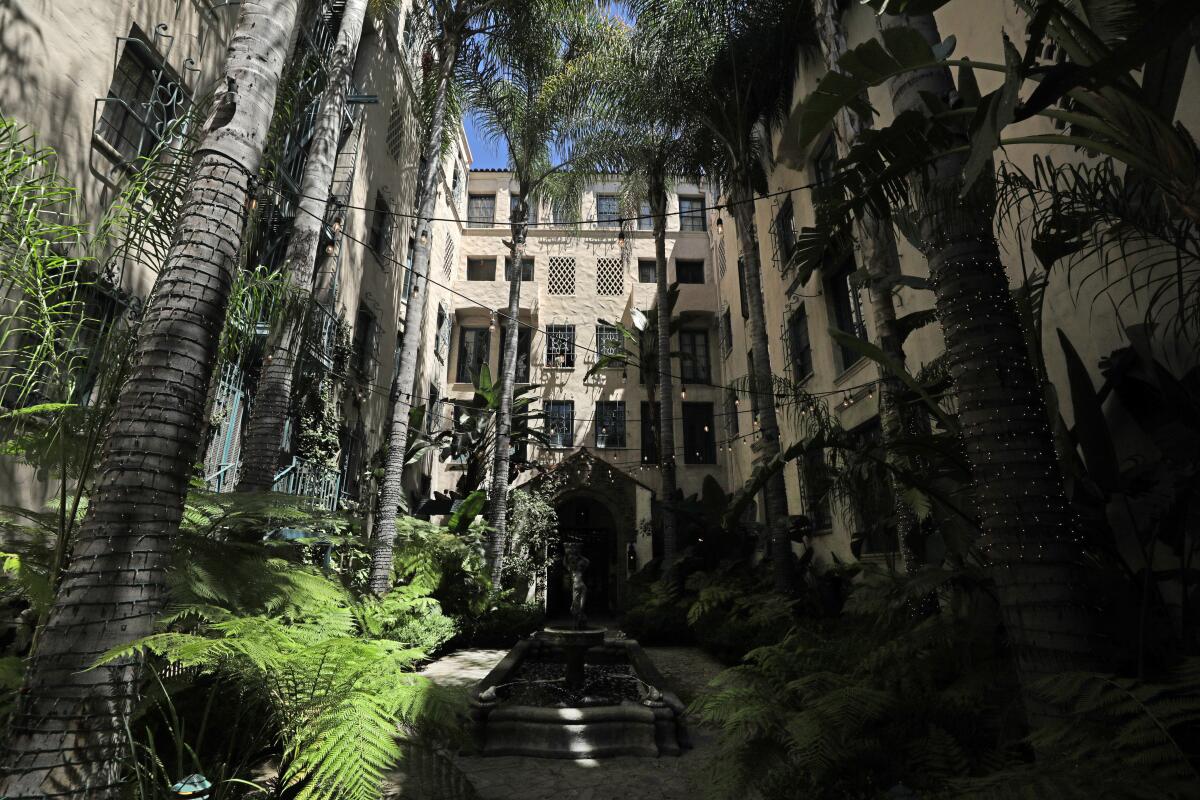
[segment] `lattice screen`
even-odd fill
[[[717,260],[719,272],[719,277],[723,279],[726,271],[726,251],[724,238],[718,241],[717,252]]]
[[[549,259],[548,284],[548,294],[553,295],[573,295],[575,291],[575,261],[573,257],[554,256]]]
[[[393,99],[391,107],[385,141],[387,150],[392,159],[399,162],[403,148],[405,115],[398,99]]]
[[[452,237],[447,234],[447,238],[444,252],[443,271],[444,276],[448,280],[452,277],[455,254],[455,245]]]
[[[623,294],[623,282],[624,272],[622,260],[618,258],[598,258],[597,263],[597,293],[601,295],[616,296]]]

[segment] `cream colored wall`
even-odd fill
[[[535,281],[522,284],[521,320],[537,326],[531,341],[531,382],[543,385],[540,398],[575,401],[575,448],[530,453],[545,464],[557,463],[579,447],[587,447],[602,458],[656,489],[659,484],[658,470],[641,466],[640,403],[648,398],[636,367],[608,370],[588,380],[583,377],[595,360],[595,333],[597,320],[618,321],[632,329],[631,308],[649,310],[654,304],[655,284],[638,282],[638,259],[654,259],[654,245],[651,231],[628,231],[624,250],[618,245],[616,229],[599,229],[590,224],[572,232],[548,227],[531,227],[527,240],[527,255],[535,258]],[[508,285],[503,276],[507,246],[511,177],[507,172],[471,172],[468,193],[496,193],[496,227],[462,229],[461,247],[453,277],[454,290],[478,302],[481,306],[457,296],[449,297],[455,323],[445,366],[447,396],[464,401],[472,396],[472,386],[454,381],[461,324],[488,326],[490,310],[507,307]],[[697,315],[695,326],[708,330],[712,384],[723,381],[715,323],[716,297],[713,262],[708,257],[708,238],[704,232],[679,231],[678,216],[668,217],[667,250],[669,280],[675,280],[675,259],[705,260],[705,284],[682,286],[676,310]],[[595,449],[595,403],[603,399],[626,402],[626,448]],[[576,363],[573,370],[546,365],[545,326],[554,324],[576,325]],[[570,295],[550,295],[547,284],[550,257],[575,257],[575,292]],[[599,295],[596,283],[597,258],[623,258],[624,266],[623,294],[615,296]],[[689,465],[679,458],[679,485],[685,494],[698,493],[706,475],[724,478],[723,453],[715,465]],[[467,257],[496,258],[496,278],[492,281],[468,281],[466,277]],[[581,219],[594,218],[596,194],[620,193],[620,185],[612,181],[590,185],[582,198]],[[689,385],[687,402],[712,402],[715,416],[721,414],[721,397],[718,389]],[[435,487],[452,488],[457,477],[453,467],[435,469]],[[500,364],[500,324],[491,337],[490,367],[495,375]],[[678,447],[682,448],[682,428],[677,397],[675,434]],[[675,192],[682,194],[708,194],[697,187],[682,185]],[[716,439],[723,439],[722,417],[714,416]],[[668,212],[678,211],[677,193],[671,193]],[[539,222],[549,221],[549,208],[540,209]],[[678,376],[680,369],[677,359],[672,370]]]

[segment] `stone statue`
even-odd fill
[[[587,588],[584,577],[591,560],[580,554],[580,546],[577,542],[565,545],[567,566],[571,573],[571,586],[572,600],[570,609],[576,630],[586,628],[587,621],[584,611],[587,593]]]

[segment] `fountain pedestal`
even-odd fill
[[[604,643],[605,630],[601,628],[585,628],[581,629],[560,627],[548,627],[534,636],[548,645],[562,648],[565,659],[565,680],[567,687],[575,691],[580,691],[584,688],[586,655],[589,649]]]

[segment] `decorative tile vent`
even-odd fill
[[[548,294],[553,295],[573,295],[575,291],[575,259],[571,257],[556,256],[549,258],[548,287]]]
[[[444,251],[444,258],[442,268],[444,276],[448,280],[452,277],[455,254],[455,246],[453,238],[448,235]]]
[[[624,293],[623,281],[624,273],[622,261],[618,258],[598,258],[597,263],[597,294],[604,296],[618,296]]]

